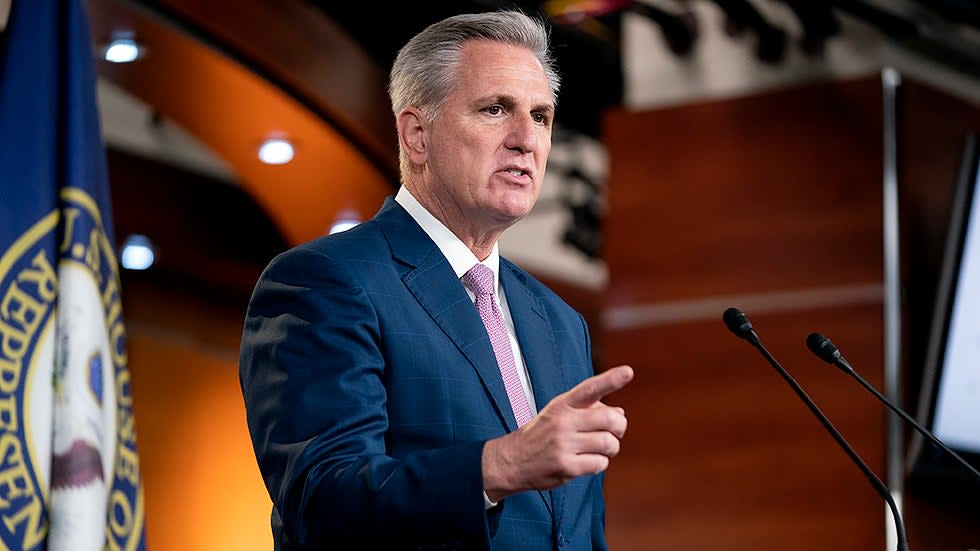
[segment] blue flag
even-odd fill
[[[132,409],[132,399],[105,159],[96,104],[93,49],[83,0],[13,0],[9,21],[0,43],[0,274],[0,520],[1,548],[21,550],[145,550],[144,505]]]

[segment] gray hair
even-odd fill
[[[402,110],[411,105],[418,108],[430,119],[454,90],[462,46],[468,41],[484,39],[524,47],[531,51],[540,62],[549,81],[553,99],[556,103],[560,80],[550,50],[548,31],[543,22],[518,11],[496,11],[492,12],[457,15],[432,24],[411,39],[398,53],[390,73],[389,90],[393,113],[397,117]]]

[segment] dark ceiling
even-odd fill
[[[617,12],[602,17],[605,28],[614,34],[601,37],[569,25],[551,24],[552,41],[556,62],[563,79],[556,118],[564,128],[595,137],[601,136],[601,116],[606,108],[622,104],[624,79],[618,40],[621,12]],[[331,0],[307,0],[347,30],[387,75],[399,48],[412,36],[430,24],[454,14],[483,12],[503,8],[517,8],[527,13],[547,18],[541,1],[510,2],[466,0],[419,2],[390,2],[383,7],[365,2],[339,2]]]
[[[558,121],[565,128],[594,137],[602,135],[602,114],[608,107],[621,105],[624,95],[624,78],[619,40],[624,12],[638,14],[658,27],[667,47],[680,57],[689,52],[697,41],[700,22],[694,20],[689,0],[610,0],[591,2],[468,0],[420,2],[393,2],[382,7],[364,2],[338,2],[334,0],[306,0],[344,28],[386,74],[400,46],[425,26],[450,15],[513,8],[541,16],[550,22],[556,59],[564,80],[559,100]],[[819,53],[825,41],[841,32],[839,16],[846,14],[870,25],[897,44],[930,56],[950,67],[980,76],[980,42],[973,41],[970,35],[980,33],[980,0],[839,0],[824,2],[809,0],[713,0],[726,16],[726,25],[732,36],[746,30],[756,35],[757,55],[763,62],[778,64],[791,46],[787,31],[773,24],[758,8],[760,4],[783,4],[796,16],[803,31],[800,48],[811,54]],[[578,6],[591,22],[601,27],[601,34],[595,27],[556,17],[557,6]]]

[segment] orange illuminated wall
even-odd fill
[[[271,504],[260,478],[247,433],[244,409],[238,381],[237,337],[241,320],[233,309],[225,310],[212,304],[146,291],[131,285],[123,288],[127,291],[124,314],[129,321],[129,355],[146,509],[147,545],[152,551],[211,551],[220,549],[267,551],[273,548],[269,517]]]

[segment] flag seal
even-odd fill
[[[9,549],[42,549],[47,534],[50,546],[64,537],[75,550],[87,536],[98,549],[135,550],[142,540],[144,516],[125,337],[116,255],[103,226],[97,202],[81,188],[62,188],[60,208],[50,211],[19,237],[0,259],[0,522],[0,539]],[[49,503],[52,517],[64,511],[76,511],[79,500],[91,505],[81,510],[103,516],[104,522],[60,517],[49,535],[45,502]],[[52,406],[52,401],[73,415],[51,417],[31,415],[34,410]],[[71,388],[78,382],[84,392]],[[104,530],[84,529],[103,525]]]

